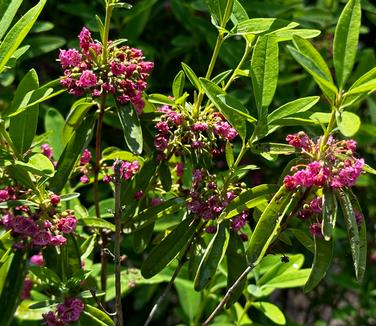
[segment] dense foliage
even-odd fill
[[[358,0],[305,2],[298,0],[269,1],[213,0],[139,0],[129,4],[116,0],[94,1],[41,1],[0,0],[0,325],[174,325],[178,324],[201,325],[376,325],[375,281],[372,277],[376,259],[374,227],[375,202],[374,147],[376,136],[376,61],[374,43],[376,8],[371,2]]]

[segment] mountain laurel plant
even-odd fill
[[[14,318],[52,325],[124,325],[127,319],[127,304],[120,299],[132,286],[170,281],[144,323],[149,325],[174,284],[190,324],[208,325],[219,315],[225,316],[224,308],[236,310],[227,321],[252,324],[246,310],[253,307],[279,325],[286,322],[283,312],[266,298],[276,289],[303,286],[306,293],[315,288],[325,275],[331,263],[337,219],[342,219],[347,230],[356,278],[361,282],[366,266],[366,222],[359,203],[351,188],[362,173],[376,173],[356,152],[357,143],[351,138],[361,126],[360,118],[350,110],[352,105],[376,90],[376,66],[349,85],[357,51],[361,17],[360,0],[349,0],[338,19],[333,42],[333,72],[310,40],[320,34],[319,30],[298,28],[300,24],[275,18],[250,18],[238,0],[206,0],[217,35],[213,54],[204,77],[199,77],[185,62],[173,80],[171,92],[164,94],[146,94],[149,76],[154,66],[143,54],[141,50],[128,45],[126,39],[110,40],[109,35],[112,10],[132,7],[116,0],[105,0],[105,21],[96,15],[98,35],[84,27],[78,32],[79,48],[61,49],[58,56],[62,76],[41,86],[34,68],[25,74],[16,88],[12,101],[0,110],[0,211],[0,326],[11,325]],[[12,69],[19,58],[29,49],[29,45],[20,46],[44,7],[46,0],[41,0],[8,29],[22,1],[1,1],[0,26],[0,74]],[[313,79],[322,93],[316,96],[299,98],[275,108],[272,103],[278,84],[280,48],[284,48]],[[243,158],[250,153],[268,160],[278,160],[278,155],[293,155],[280,178],[273,183],[250,187],[241,180],[251,171],[265,167],[244,164]],[[243,39],[244,53],[236,68],[212,75],[223,44],[232,38]],[[40,104],[65,92],[76,98],[66,119],[56,109],[49,109],[45,116],[46,136],[36,135]],[[269,254],[275,244],[281,242],[290,245],[294,238],[314,254],[312,268],[303,268],[304,256],[300,254],[277,257]],[[106,119],[116,120],[124,135],[124,148],[110,147],[102,149],[103,124]],[[254,107],[247,107],[229,92],[238,78],[251,78]],[[144,260],[139,268],[124,267],[120,243],[127,238],[133,238],[135,251]],[[91,188],[95,205],[88,209],[78,200],[82,187]],[[310,134],[307,130],[289,134],[284,126],[321,126],[322,135]],[[286,143],[273,142],[273,133],[278,130],[286,134]],[[225,158],[227,169],[218,170],[214,163]],[[114,194],[105,199],[101,191],[104,187]],[[183,303],[186,292],[193,301]]]

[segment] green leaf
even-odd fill
[[[1,273],[3,269],[7,270],[8,266],[5,263],[0,269],[0,274],[2,279],[0,281],[3,285],[2,287],[0,283],[0,289],[1,293],[0,298],[1,311],[0,318],[0,325],[5,326],[9,326],[13,319],[18,305],[20,301],[20,297],[23,286],[24,279],[26,275],[27,260],[23,251],[16,251],[9,260],[9,268],[5,275]]]
[[[53,176],[55,172],[54,167],[52,163],[45,155],[38,153],[30,157],[27,163],[25,163],[20,161],[16,161],[15,164],[22,167],[26,170],[34,174],[45,177],[51,177]]]
[[[26,53],[25,57],[29,59],[29,58],[33,58],[53,51],[62,47],[66,42],[67,41],[63,38],[58,36],[38,36],[34,37],[28,37],[27,40],[28,45],[30,45],[30,50]]]
[[[171,172],[167,162],[163,161],[162,161],[159,166],[158,171],[159,177],[164,191],[168,192],[171,190],[172,182]]]
[[[233,217],[239,214],[243,211],[254,207],[260,204],[260,202],[263,202],[269,198],[278,190],[277,186],[269,184],[264,184],[262,185],[256,186],[252,188],[247,190],[232,200],[229,204],[223,211],[218,218],[218,221],[222,221],[222,219],[228,219]]]
[[[300,152],[300,150],[293,146],[287,144],[273,143],[258,143],[253,145],[251,149],[253,151],[252,152],[260,154],[264,153],[273,154],[277,154],[291,155],[291,154]]]
[[[219,100],[223,103],[223,105],[219,107],[223,114],[229,110],[232,110],[233,112],[229,111],[228,115],[234,114],[238,115],[238,119],[240,119],[244,120],[244,118],[249,122],[254,125],[257,121],[257,119],[250,115],[245,107],[235,98],[227,94],[218,94],[217,96]],[[220,102],[217,103],[220,104]]]
[[[308,279],[311,272],[311,269],[306,268],[308,269],[297,269],[292,271],[286,272],[282,274],[277,276],[266,283],[266,284],[262,285],[261,289],[271,288],[275,289],[292,288],[297,287],[301,287],[305,285]]]
[[[258,113],[259,120],[263,119],[267,114],[269,105],[271,104],[276,88],[278,79],[279,67],[279,58],[278,60],[279,53],[277,40],[275,35],[271,34],[270,35],[260,36],[257,41],[254,49],[251,62],[252,80],[253,89]]]
[[[102,157],[101,161],[114,160],[118,159],[120,160],[132,162],[136,160],[140,161],[141,160],[143,159],[138,156],[137,156],[132,153],[131,152],[118,150],[119,151],[115,151],[108,154],[103,153],[103,157]]]
[[[232,11],[234,0],[205,0],[206,3],[213,18],[214,19],[217,26],[224,27],[230,18]]]
[[[175,106],[175,102],[168,97],[168,96],[161,94],[151,94],[147,96],[149,97],[148,98],[149,102],[159,104],[166,104],[170,106]]]
[[[185,83],[185,75],[183,71],[179,71],[177,75],[175,77],[172,86],[172,93],[174,98],[177,99],[183,94]]]
[[[48,142],[51,146],[53,150],[53,155],[54,159],[58,160],[64,148],[63,145],[62,139],[64,124],[65,124],[64,119],[60,112],[53,108],[49,108],[46,113],[44,123],[45,129],[48,135]]]
[[[230,229],[230,237],[226,253],[227,263],[227,288],[230,288],[237,280],[246,268],[247,264],[244,247],[243,243],[238,234],[234,231]],[[231,307],[240,297],[247,282],[245,277],[240,283],[238,287],[234,290],[226,304],[226,308]]]
[[[88,304],[85,304],[84,310],[79,320],[83,322],[82,325],[91,325],[95,326],[97,325],[110,326],[114,326],[114,323],[110,317],[105,313],[97,308]]]
[[[201,294],[195,291],[193,287],[193,282],[191,281],[180,278],[177,278],[174,284],[178,294],[180,304],[183,311],[188,318],[190,322],[193,322],[196,316],[200,309],[201,303]]]
[[[10,59],[30,30],[41,12],[47,0],[41,0],[38,4],[29,10],[26,14],[22,16],[6,35],[0,46],[0,73],[2,73],[9,59]]]
[[[252,306],[264,314],[264,315],[275,323],[279,325],[285,325],[286,321],[285,317],[283,313],[279,308],[279,307],[271,303],[267,302],[257,301],[259,302],[252,302]]]
[[[22,3],[22,0],[1,0],[0,3],[0,40],[2,39],[13,20],[16,14],[18,9]]]
[[[253,19],[242,20],[236,27],[235,25],[234,29],[230,32],[239,35],[247,35],[249,34],[256,35],[267,32],[272,33],[276,31],[283,31],[291,29],[298,26],[298,23],[292,22],[286,20],[274,18],[251,18]]]
[[[245,122],[244,117],[237,112],[238,111],[247,112],[245,108],[239,103],[235,103],[234,98],[231,104],[235,105],[236,111],[232,107],[227,104],[230,97],[219,87],[212,82],[206,79],[201,78],[200,80],[205,93],[208,97],[215,105],[220,112],[222,113],[232,126],[237,131],[244,142],[246,137],[246,126]],[[223,94],[224,96],[225,102],[218,96]]]
[[[299,229],[291,228],[288,230],[292,232],[292,233],[299,242],[307,249],[313,253],[314,253],[314,242],[310,236],[305,232]]]
[[[359,281],[362,275],[360,263],[360,239],[358,226],[356,220],[354,209],[348,192],[344,189],[336,190],[336,195],[339,201],[341,207],[347,230],[350,244],[351,252],[353,260],[356,277]]]
[[[141,271],[142,275],[146,278],[150,278],[158,273],[173,260],[176,255],[188,244],[192,237],[196,229],[198,222],[193,220],[189,217],[187,217],[170,233],[153,249],[144,262],[142,266]]]
[[[117,111],[118,115],[123,131],[125,141],[131,151],[136,154],[141,154],[143,147],[143,138],[142,131],[139,119],[136,112],[134,108],[130,106],[123,106],[117,105]]]
[[[361,121],[359,117],[359,116],[354,113],[346,111],[341,112],[337,111],[336,114],[337,125],[340,131],[344,136],[349,137],[353,136],[357,133],[361,125]]]
[[[217,227],[217,231],[215,235],[214,235],[205,251],[204,255],[199,266],[197,273],[194,280],[194,287],[196,291],[200,291],[206,287],[209,283],[217,271],[218,267],[226,252],[229,240],[228,223],[226,222],[221,222]]]
[[[200,81],[197,76],[191,68],[186,64],[182,62],[181,65],[185,74],[193,86],[199,91],[201,91],[201,86]]]
[[[293,192],[290,191],[283,186],[282,186],[271,200],[258,221],[251,238],[247,252],[248,260],[250,264],[257,264],[261,260],[270,244],[274,238],[276,232],[280,224],[291,199]]]
[[[31,145],[36,132],[39,111],[37,105],[17,116],[10,119],[9,134],[18,152],[22,155]],[[39,87],[39,83],[37,74],[35,70],[31,69],[23,78],[18,86],[13,100],[9,110],[4,111],[4,116],[14,111],[26,101],[29,101],[32,95],[32,91]]]
[[[109,198],[99,202],[100,214],[101,217],[104,218],[112,217],[114,216],[113,212],[115,205],[114,198]],[[88,216],[93,217],[97,216],[96,215],[95,208],[95,204],[88,209]]]
[[[341,14],[337,24],[334,36],[333,49],[333,59],[337,82],[339,89],[342,90],[352,70],[355,60],[358,44],[359,33],[361,22],[361,9],[360,0],[349,0],[347,3]]]
[[[330,188],[324,187],[323,192],[323,205],[322,214],[323,218],[322,223],[322,233],[325,239],[325,240],[329,240],[332,236],[333,231],[335,227],[336,221],[338,204],[334,193]]]
[[[287,30],[283,29],[285,30],[279,30],[275,32],[276,38],[277,38],[277,42],[280,42],[292,40],[293,36],[296,35],[302,38],[307,39],[313,38],[321,34],[321,30],[309,29],[291,29]]]
[[[82,244],[80,247],[80,251],[81,255],[79,259],[84,260],[89,257],[92,252],[93,251],[96,244],[96,240],[97,236],[98,235],[94,234],[90,236],[82,243]]]
[[[309,110],[311,108],[319,101],[320,97],[318,96],[314,96],[310,97],[306,97],[295,100],[287,103],[278,108],[269,114],[267,118],[268,124],[273,124],[274,121],[281,119],[300,112],[304,112]]]
[[[230,142],[226,142],[226,146],[225,151],[226,161],[229,168],[231,168],[233,166],[234,162],[234,154],[233,149]]]
[[[329,69],[325,61],[317,50],[313,46],[310,42],[294,34],[293,39],[296,49],[289,46],[287,46],[289,51],[297,62],[312,76],[324,94],[330,101],[334,101],[337,95],[338,91],[334,83]]]
[[[231,14],[231,19],[232,23],[236,26],[237,25],[241,22],[248,19],[249,18],[247,12],[238,0],[234,0],[233,9],[232,16]]]
[[[87,144],[91,137],[94,125],[95,119],[94,115],[90,115],[92,116],[87,116],[79,127],[73,134],[71,138],[65,147],[63,152],[57,164],[56,168],[56,172],[54,176],[50,181],[50,188],[53,192],[58,193],[62,190],[69,177],[74,166],[78,158]]]
[[[218,85],[224,81],[233,71],[233,70],[229,69],[231,70],[222,71],[224,72],[220,73],[211,79],[211,81],[217,85]]]
[[[326,241],[320,236],[314,237],[315,249],[314,258],[311,272],[308,279],[307,283],[306,283],[303,291],[307,293],[317,286],[320,281],[324,278],[328,269],[330,265],[333,253],[333,240]]]
[[[133,233],[133,244],[135,252],[140,254],[140,253],[144,252],[144,251],[149,244],[154,230],[154,223],[147,223],[149,224],[141,229],[139,229]]]
[[[86,97],[78,100],[73,104],[69,113],[66,119],[62,134],[65,145],[69,141],[72,136],[74,132],[80,125],[82,123],[85,116],[90,109],[92,107],[97,104],[93,101],[89,101]]]
[[[376,169],[375,169],[370,166],[366,164],[365,163],[362,169],[364,169],[362,170],[368,173],[370,173],[376,175]]]
[[[81,225],[88,226],[96,228],[104,228],[109,230],[115,232],[115,225],[105,220],[100,218],[95,218],[90,217],[86,218],[83,218],[78,220],[78,224]]]

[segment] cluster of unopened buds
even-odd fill
[[[296,134],[288,135],[286,139],[290,145],[300,149],[306,161],[296,165],[291,168],[292,175],[287,175],[284,179],[284,184],[288,189],[293,190],[302,187],[308,188],[313,186],[324,187],[324,186],[336,189],[344,187],[352,187],[362,172],[364,164],[364,160],[355,157],[356,143],[354,140],[345,140],[337,141],[333,138],[329,137],[326,144],[322,144],[323,138],[319,138],[316,142],[310,138],[303,131]]]
[[[166,158],[166,148],[174,149],[175,153],[189,149],[202,153],[206,152],[211,154],[214,157],[219,155],[225,151],[225,141],[231,142],[238,134],[235,129],[231,126],[221,114],[217,112],[212,112],[195,120],[182,112],[178,112],[169,106],[165,105],[156,110],[164,114],[160,117],[160,121],[156,123],[157,134],[154,138],[154,145],[158,153],[158,158],[162,160]]]
[[[104,53],[103,46],[100,42],[93,39],[89,30],[85,26],[79,35],[80,50],[72,49],[64,50],[60,50],[59,59],[61,66],[64,71],[64,76],[61,80],[61,85],[66,88],[70,94],[77,96],[88,94],[94,97],[98,97],[104,94],[110,94],[114,96],[118,102],[122,105],[130,103],[134,106],[139,114],[143,111],[144,103],[142,97],[142,92],[147,88],[147,79],[154,66],[153,62],[145,61],[141,50],[127,46],[117,47],[116,43],[111,41],[108,42],[106,54]]]
[[[51,246],[57,246],[64,245],[67,240],[65,236],[73,232],[76,228],[77,220],[72,210],[67,210],[59,212],[58,207],[61,197],[55,194],[50,194],[49,198],[43,202],[43,207],[29,206],[23,205],[12,208],[4,209],[0,223],[6,230],[10,230],[11,234],[14,239],[13,247],[17,249]],[[0,202],[20,200],[24,198],[27,191],[17,191],[14,187],[8,186],[0,190]]]
[[[66,298],[63,303],[57,305],[55,311],[50,311],[42,315],[43,316],[43,320],[46,326],[65,326],[78,321],[82,312],[84,308],[84,303],[81,299],[77,298]]]
[[[233,199],[239,195],[242,190],[240,186],[234,187],[223,195],[217,185],[215,176],[210,174],[206,169],[197,169],[193,171],[192,182],[192,189],[187,191],[188,198],[189,198],[187,206],[190,212],[199,216],[209,223],[217,218]],[[238,232],[247,224],[249,213],[248,211],[244,211],[231,219],[231,227],[234,231]],[[216,233],[216,225],[210,225],[206,227],[206,233]],[[247,236],[243,233],[239,233],[243,240],[247,240]]]

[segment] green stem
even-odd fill
[[[108,50],[108,40],[110,25],[111,16],[112,16],[113,7],[108,4],[108,1],[106,4],[106,12],[104,29],[104,33],[102,42],[103,44],[103,64],[106,64],[107,60]]]
[[[18,159],[20,158],[18,152],[13,143],[13,142],[8,133],[5,129],[4,122],[5,121],[0,119],[0,135],[2,135],[5,140],[5,141],[12,150],[14,156]]]

